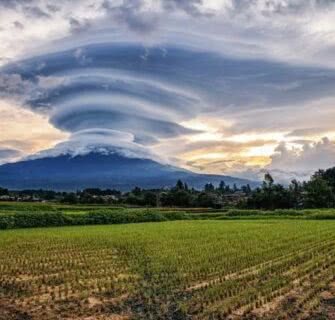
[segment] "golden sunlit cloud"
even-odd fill
[[[183,122],[180,124],[183,126],[190,129],[202,131],[202,133],[196,134],[189,137],[190,142],[203,141],[222,141],[223,137],[222,132],[223,128],[228,128],[232,125],[230,122],[220,119],[220,120],[209,117],[198,117],[198,118]]]
[[[25,154],[34,153],[43,149],[49,148],[53,146],[57,143],[64,140],[68,137],[67,133],[62,132],[51,125],[46,118],[41,115],[34,113],[26,109],[20,108],[8,102],[0,101],[0,111],[1,115],[0,120],[0,126],[2,129],[0,132],[0,147],[17,148],[19,142],[20,150]]]

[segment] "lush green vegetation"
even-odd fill
[[[137,208],[85,205],[64,205],[48,203],[30,203],[0,202],[0,229],[7,229],[60,226],[88,225],[117,224],[172,221],[179,220],[204,220],[263,219],[329,219],[327,220],[335,219],[335,209],[320,209],[292,210],[294,209],[268,210],[222,209],[214,209],[192,208],[187,209],[167,208]]]
[[[185,212],[176,210],[164,210],[136,208],[131,209],[123,208],[100,207],[68,206],[36,204],[26,204],[8,203],[0,204],[0,229],[28,228],[37,227],[67,226],[76,225],[122,224],[129,223],[152,222],[157,222],[173,220],[184,220],[189,219],[189,215]]]
[[[259,187],[252,190],[249,185],[239,187],[226,185],[223,180],[217,187],[208,182],[201,191],[190,187],[179,179],[174,187],[150,190],[146,190],[136,187],[131,191],[123,193],[119,191],[109,189],[103,190],[96,188],[90,188],[75,192],[60,192],[41,190],[33,190],[11,191],[0,187],[0,201],[9,200],[16,202],[37,201],[49,201],[67,204],[97,204],[102,205],[106,204],[123,206],[160,207],[209,208],[221,209],[226,208],[263,209],[263,210],[290,209],[335,208],[335,167],[327,170],[318,170],[307,183],[294,180],[287,186],[275,183],[270,173],[265,174],[263,183]]]
[[[237,319],[252,317],[263,319],[302,319],[319,308],[321,298],[320,293],[334,282],[335,262],[335,221],[269,220],[252,221],[182,221],[111,226],[93,226],[0,231],[0,308],[4,319],[38,319],[72,319],[89,317],[116,319],[225,319],[229,317]]]

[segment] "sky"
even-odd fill
[[[0,0],[0,164],[30,157],[53,156],[63,153],[81,154],[98,148],[106,150],[123,149],[125,154],[134,157],[145,157],[179,166],[198,172],[224,174],[258,180],[269,170],[279,182],[287,182],[292,179],[307,179],[316,169],[335,166],[335,2],[331,0],[75,0]]]

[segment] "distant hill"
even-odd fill
[[[221,175],[199,174],[169,165],[165,165],[149,159],[131,158],[115,153],[107,154],[93,152],[85,155],[72,156],[70,155],[62,155],[54,157],[48,157],[5,164],[0,166],[0,186],[12,189],[48,189],[66,191],[82,189],[90,187],[109,188],[113,188],[124,191],[129,190],[136,186],[144,188],[154,188],[169,187],[175,185],[176,181],[180,179],[188,183],[189,186],[196,188],[202,188],[204,184],[210,182],[217,186],[222,179],[227,184],[241,186],[249,183],[252,187],[258,185],[257,182]]]

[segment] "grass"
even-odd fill
[[[302,319],[305,314],[314,312],[320,305],[320,293],[334,282],[335,262],[335,221],[269,219],[265,220],[211,221],[181,221],[105,226],[84,226],[0,231],[0,308],[5,319],[10,319],[11,314],[26,315],[28,319],[83,319],[87,317],[118,319],[238,319],[252,317],[262,319]]]
[[[76,225],[122,224],[129,223],[157,222],[181,220],[241,220],[278,219],[285,220],[289,219],[314,220],[331,220],[335,219],[335,209],[297,210],[276,210],[272,211],[250,210],[226,209],[219,210],[200,208],[138,208],[120,207],[101,205],[64,205],[52,203],[28,203],[0,202],[0,229],[10,229],[40,227],[67,226]]]

